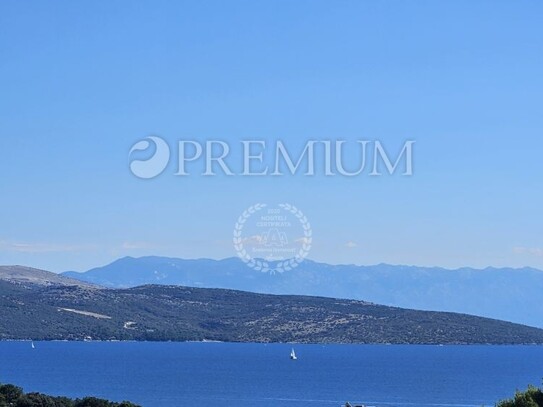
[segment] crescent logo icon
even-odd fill
[[[130,164],[130,170],[137,178],[148,179],[155,178],[163,172],[167,166],[170,160],[170,149],[167,143],[162,138],[154,136],[150,136],[135,143],[130,150],[129,154]],[[148,151],[151,147],[152,143],[154,147],[154,151],[150,157],[144,160],[140,159],[132,159],[133,153],[137,151]]]

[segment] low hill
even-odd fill
[[[79,340],[90,338],[97,340],[111,340],[200,341],[205,340],[239,342],[357,343],[435,344],[543,344],[543,330],[491,319],[451,313],[419,311],[376,305],[368,302],[304,296],[278,296],[219,289],[209,289],[151,285],[127,289],[89,289],[81,286],[51,285],[23,285],[0,280],[0,339]]]
[[[61,275],[47,271],[34,268],[14,265],[16,266],[0,266],[0,280],[23,285],[33,285],[52,286],[56,285],[65,286],[77,286],[91,288],[96,287],[96,285],[91,283]]]

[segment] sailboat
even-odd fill
[[[292,349],[290,355],[290,359],[293,360],[297,360],[297,357],[293,348]]]
[[[31,345],[32,349],[35,349],[35,345],[33,341],[32,340]]]

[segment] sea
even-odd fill
[[[489,346],[347,345],[318,345],[148,342],[35,342],[34,349],[28,341],[0,342],[0,382],[16,384],[26,391],[73,397],[95,396],[115,401],[129,400],[144,407],[179,407],[183,406],[264,407],[340,407],[347,402],[369,406],[453,406],[466,407],[494,406],[497,401],[512,396],[516,389],[525,389],[528,384],[541,385],[543,376],[543,346]],[[289,358],[292,348],[296,351],[297,361]]]

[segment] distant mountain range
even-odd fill
[[[55,284],[44,283],[40,280],[52,281],[56,276],[41,270],[11,267],[9,273],[0,274],[0,339],[67,340],[148,340],[256,342],[432,344],[543,344],[543,330],[507,322],[461,314],[410,310],[384,306],[362,301],[303,296],[279,296],[230,290],[173,286],[149,285],[126,289],[109,289],[83,284],[73,284],[73,280],[57,275]]]
[[[238,257],[219,260],[199,259],[193,260],[159,257],[145,257],[139,258],[125,257],[103,267],[95,268],[84,273],[70,272],[63,273],[66,277],[114,288],[126,288],[146,284],[180,285],[184,286],[243,290],[257,293],[307,295],[364,300],[386,305],[423,310],[458,312],[515,322],[543,328],[543,302],[540,297],[543,290],[543,271],[530,268],[487,268],[482,270],[467,268],[453,270],[408,266],[398,266],[383,264],[373,266],[331,265],[307,260],[291,271],[272,275],[251,270]]]

